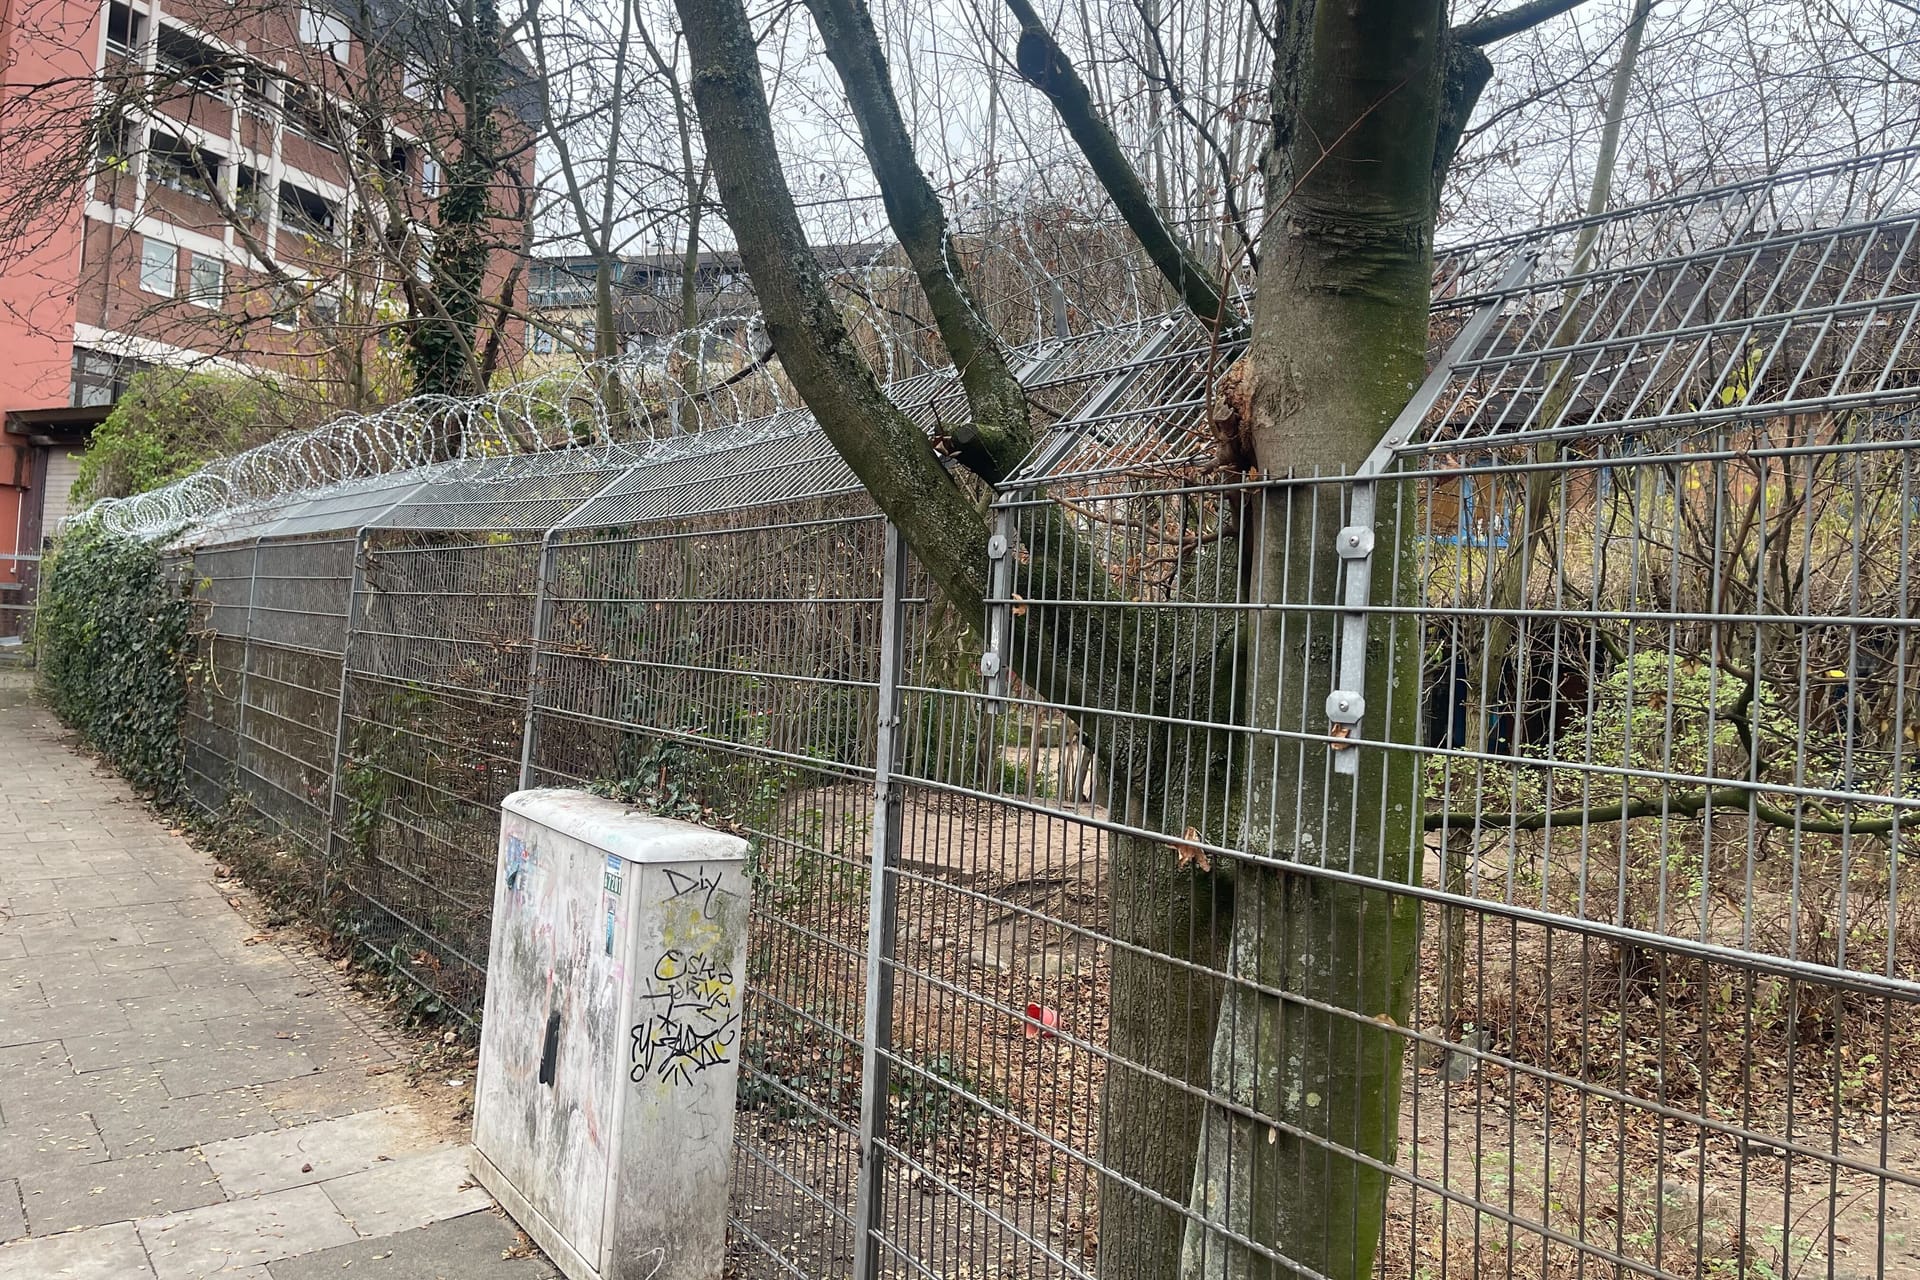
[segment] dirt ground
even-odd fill
[[[1490,931],[1480,924],[1460,1008],[1446,1038],[1479,1054],[1413,1046],[1401,1110],[1401,1153],[1382,1247],[1381,1274],[1407,1277],[1654,1275],[1920,1277],[1920,1140],[1903,1006],[1840,1007],[1829,1025],[1787,1035],[1755,1021],[1769,996],[1764,985],[1723,983],[1717,971],[1629,971],[1632,960],[1582,943],[1570,968],[1568,940],[1544,930]],[[923,1071],[896,1070],[891,1122],[906,1157],[887,1190],[887,1235],[916,1261],[902,1270],[946,1276],[1041,1276],[1092,1264],[1098,1239],[1098,1185],[1087,1163],[1097,1153],[1105,1035],[1106,841],[1096,826],[988,802],[915,792],[907,805],[896,952],[895,1048]],[[754,1121],[746,1141],[769,1171],[810,1146],[800,1188],[769,1172],[756,1185],[770,1190],[736,1210],[761,1245],[736,1233],[734,1275],[789,1275],[767,1247],[811,1275],[840,1274],[850,1258],[851,1234],[825,1203],[851,1211],[856,1113],[839,1109],[843,1130]],[[865,892],[809,926],[846,940],[850,951],[833,979],[859,1007]],[[1441,913],[1426,913],[1419,1006],[1431,1024],[1439,993]],[[866,831],[846,833],[849,864],[866,857]],[[1061,1034],[1036,1034],[1029,1007],[1049,1012]],[[838,1096],[858,1098],[855,1078]]]

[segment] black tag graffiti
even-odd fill
[[[732,973],[703,953],[688,954],[670,949],[657,961],[649,987],[639,998],[654,1002],[656,1011],[632,1028],[630,1080],[638,1084],[650,1074],[674,1084],[690,1083],[694,1074],[730,1061],[729,1052],[735,1040],[739,1014],[734,1009],[734,981]]]

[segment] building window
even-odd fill
[[[268,292],[272,307],[271,322],[274,328],[286,331],[298,330],[300,320],[300,301],[297,292],[283,285],[273,285]]]
[[[556,340],[552,331],[533,321],[528,321],[528,350],[536,354],[552,354],[556,349]]]
[[[411,229],[415,245],[413,261],[413,274],[418,282],[429,285],[433,284],[433,249],[434,237],[432,228],[416,226]]]
[[[315,293],[309,302],[308,313],[312,320],[319,324],[329,327],[338,325],[340,318],[340,307],[338,299],[325,293]]]
[[[119,357],[81,347],[74,347],[71,362],[70,401],[74,407],[110,406],[123,394],[132,375],[149,366],[130,358]]]
[[[201,148],[192,146],[166,134],[156,132],[151,135],[148,150],[148,174],[150,182],[203,199],[211,200],[219,182],[220,162],[218,157]]]
[[[163,24],[158,28],[155,68],[163,82],[223,99],[226,95],[226,60],[219,51],[177,28]]]
[[[332,203],[319,195],[284,180],[280,185],[279,199],[281,219],[284,226],[295,233],[330,242],[336,238],[338,229],[336,209]]]
[[[428,71],[417,62],[410,58],[404,61],[402,67],[402,92],[409,99],[416,102],[426,102],[431,94],[431,84]]]
[[[137,56],[137,51],[144,38],[145,28],[145,16],[133,11],[130,5],[116,0],[108,5],[107,30],[107,53],[131,59]]]
[[[241,165],[237,171],[233,210],[240,215],[255,221],[264,222],[268,213],[266,195],[268,189],[267,178],[257,170],[249,166]]]
[[[313,4],[306,4],[301,7],[299,22],[299,39],[301,43],[318,47],[343,66],[349,62],[351,42],[349,29],[344,19]]]
[[[189,300],[197,305],[218,310],[224,302],[224,286],[225,262],[214,256],[193,252],[190,256],[190,287]]]
[[[96,159],[102,170],[124,173],[136,148],[135,131],[125,117],[116,113],[100,117],[95,121]]]
[[[336,115],[321,96],[303,87],[288,84],[283,87],[282,106],[287,130],[333,150],[338,150],[341,131],[336,128]]]
[[[272,119],[274,77],[265,68],[249,67],[242,71],[240,85],[242,111],[255,118],[264,121]]]
[[[143,291],[165,297],[174,297],[177,285],[177,246],[149,237],[142,237],[140,286]]]

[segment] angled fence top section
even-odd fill
[[[1459,447],[1754,419],[1762,415],[1874,408],[1910,396],[1917,376],[1912,351],[1920,290],[1920,146],[1764,176],[1437,252],[1435,260],[1435,359],[1476,312],[1493,312],[1483,338],[1453,358],[1407,454],[1440,455]],[[695,514],[850,490],[857,484],[804,407],[748,414],[747,406],[783,395],[758,362],[742,371],[761,391],[750,398],[728,377],[702,388],[675,383],[679,421],[700,421],[706,430],[619,440],[605,390],[615,378],[628,398],[661,393],[648,372],[591,366],[517,385],[468,403],[425,397],[274,441],[145,495],[98,504],[111,528],[184,546],[372,528],[543,528]],[[1032,400],[1038,442],[1010,485],[1016,490],[1075,475],[1150,467],[1188,477],[1215,464],[1210,408],[1219,377],[1242,351],[1180,314],[1017,349],[1013,363]],[[930,433],[965,421],[967,403],[951,369],[921,372],[888,385],[889,397]],[[661,411],[649,411],[637,425],[660,432]]]

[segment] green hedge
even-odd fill
[[[65,532],[43,568],[37,614],[36,654],[42,688],[55,712],[141,791],[166,803],[180,798],[183,782],[181,722],[185,706],[190,605],[179,590],[166,582],[158,550],[146,542],[111,534],[92,519]]]

